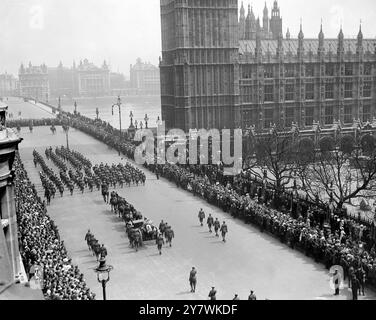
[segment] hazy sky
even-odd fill
[[[37,64],[45,63],[49,66],[57,66],[60,60],[66,65],[71,65],[74,60],[79,61],[86,58],[98,64],[105,59],[110,62],[112,70],[123,72],[128,76],[130,64],[134,63],[137,57],[157,65],[161,49],[160,20],[160,0],[0,0],[0,73],[7,71],[16,74],[21,62]],[[300,16],[303,21],[303,28],[306,37],[317,37],[321,18],[323,19],[323,28],[326,37],[337,37],[341,20],[345,36],[351,37],[356,36],[361,19],[364,36],[374,38],[376,34],[376,0],[314,0],[310,1],[296,0],[279,0],[283,21],[284,33],[289,26],[292,37],[296,36],[299,30]],[[255,14],[262,16],[264,1],[253,1],[252,3]],[[270,9],[274,0],[269,0],[267,4]],[[245,9],[251,1],[244,1]]]

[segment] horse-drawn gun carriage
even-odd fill
[[[144,242],[151,241],[155,241],[157,237],[158,231],[157,227],[155,227],[151,221],[145,218],[145,219],[130,221],[126,222],[126,232],[128,236],[130,242],[130,246],[138,251],[138,248],[143,246]]]

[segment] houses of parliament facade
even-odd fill
[[[282,30],[282,19],[277,1],[273,3],[270,19],[266,5],[263,13],[262,24],[259,18],[255,19],[253,11],[249,6],[247,17],[243,4],[239,14],[238,0],[161,0],[162,48],[162,57],[160,61],[162,112],[162,116],[167,128],[180,128],[187,131],[192,128],[218,128],[254,128],[259,131],[268,130],[272,125],[281,128],[290,128],[296,126],[304,130],[319,125],[323,128],[332,127],[334,123],[339,123],[343,126],[351,126],[355,122],[373,122],[376,115],[376,39],[363,39],[361,26],[356,39],[345,39],[341,28],[336,39],[326,39],[322,25],[316,38],[310,39],[305,38],[302,25],[296,38],[291,37],[289,32],[283,37]]]

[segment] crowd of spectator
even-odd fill
[[[33,270],[41,268],[42,273],[39,279],[42,279],[41,288],[46,299],[55,300],[94,300],[95,296],[86,285],[83,274],[79,271],[78,267],[73,265],[71,259],[68,257],[64,242],[60,240],[58,228],[48,214],[46,208],[38,195],[35,187],[30,181],[18,154],[17,154],[14,162],[15,174],[15,185],[17,216],[21,257],[29,277],[33,277]]]

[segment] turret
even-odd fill
[[[239,37],[241,40],[245,39],[246,21],[245,14],[245,10],[242,2],[240,11],[239,26]]]
[[[270,32],[269,31],[269,18],[268,9],[266,5],[266,1],[265,4],[263,12],[263,31],[266,33]]]
[[[290,32],[288,27],[286,34],[286,39],[289,40],[290,40],[291,37]]]
[[[343,55],[344,53],[344,35],[342,30],[342,26],[341,25],[340,31],[338,37],[338,43],[337,54],[339,55]]]
[[[357,38],[357,53],[359,54],[363,53],[363,36],[361,28],[361,24],[359,30],[359,32]]]
[[[324,53],[324,34],[322,28],[322,24],[321,22],[320,31],[318,37],[319,41],[318,52],[318,54],[320,54]]]
[[[298,36],[298,55],[301,56],[303,55],[304,51],[304,35],[302,29],[302,20],[300,23],[300,30]]]

